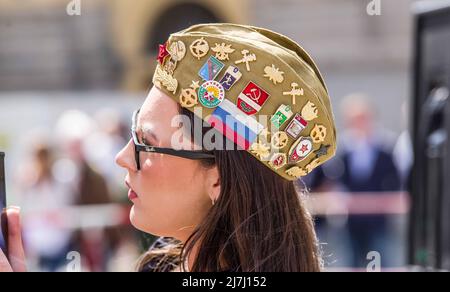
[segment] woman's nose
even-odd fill
[[[126,146],[117,154],[115,160],[117,165],[130,171],[136,172],[137,170],[136,161],[135,163],[134,146],[133,142],[130,138],[130,140]]]

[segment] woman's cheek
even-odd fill
[[[139,199],[135,202],[130,215],[133,226],[145,232],[160,236],[167,236],[168,232],[171,228],[167,225],[167,220],[171,221],[170,216],[171,212],[169,209],[171,205],[167,203],[167,199],[165,198],[165,194],[158,190],[158,185],[156,184],[152,191],[144,191],[139,195]]]
[[[197,172],[199,167],[193,162],[168,158],[163,161],[156,158],[148,159],[142,164],[140,176],[139,200],[135,204],[132,216],[132,223],[137,228],[156,235],[163,236],[171,236],[175,232],[187,226],[198,224],[205,209],[205,205],[202,194],[202,182]]]
[[[176,196],[172,193],[156,190],[146,194],[145,192],[133,208],[131,220],[135,227],[143,231],[157,236],[176,237],[178,231],[184,227],[189,226],[193,220],[189,217],[196,212],[186,212],[192,209],[187,207],[190,204],[186,204],[186,197],[184,200],[180,197]]]
[[[155,164],[155,160],[147,157],[146,156],[143,160],[143,164],[141,160],[141,171],[146,172],[152,169],[154,164]]]

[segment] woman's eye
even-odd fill
[[[147,146],[151,146],[153,145],[149,145],[151,144],[143,137],[142,139],[142,143]]]
[[[147,141],[148,142],[142,134],[143,133],[138,133],[137,136],[139,143],[146,145],[147,145]]]

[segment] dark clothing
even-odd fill
[[[345,151],[332,160],[328,164],[314,172],[310,177],[306,178],[306,182],[313,190],[321,187],[327,183],[331,182],[341,187],[344,191],[349,192],[351,196],[363,196],[367,193],[373,194],[384,192],[395,192],[401,190],[401,183],[399,175],[391,154],[384,150],[380,147],[372,145],[370,149],[361,156],[355,155],[349,151]],[[383,214],[375,215],[353,215],[349,214],[347,226],[350,237],[351,247],[354,258],[354,267],[363,267],[367,265],[366,255],[372,251],[377,251],[384,255],[389,236],[388,216]],[[358,165],[360,157],[367,157],[367,163],[361,168],[361,164]],[[326,221],[319,218],[318,228],[328,228],[325,225]],[[382,260],[389,260],[386,256],[382,256]],[[383,266],[390,265],[383,262]],[[328,178],[334,176],[333,179]],[[324,175],[327,173],[328,177]]]
[[[146,262],[140,272],[172,272],[181,265],[180,256],[168,256],[164,254],[152,257],[147,263]],[[160,238],[150,247],[149,252],[164,249],[174,241],[167,238]],[[225,273],[230,272],[240,272],[238,268],[233,270],[220,271]]]
[[[175,269],[180,265],[180,259],[174,258],[167,258],[165,254],[160,254],[162,255],[155,256],[148,262],[144,265],[140,272],[145,272],[143,273],[152,272],[171,272]],[[169,243],[169,239],[165,238],[160,238],[155,241],[155,243],[150,247],[149,252],[157,250],[164,249]]]
[[[399,175],[393,160],[392,155],[380,149],[375,149],[375,163],[373,166],[372,175],[368,176],[365,180],[358,180],[354,178],[349,170],[350,166],[349,159],[349,153],[345,153],[342,158],[344,164],[345,170],[339,182],[344,185],[347,191],[360,193],[361,192],[376,192],[399,191],[401,184]]]
[[[401,184],[399,175],[391,154],[375,146],[374,153],[375,157],[371,172],[365,179],[358,179],[351,173],[350,153],[346,152],[339,154],[333,159],[328,162],[325,166],[327,173],[331,173],[334,178],[330,178],[325,175],[323,167],[318,168],[304,179],[304,180],[310,189],[314,190],[321,187],[327,182],[331,181],[336,184],[341,186],[346,192],[354,193],[375,192],[387,192],[400,190]]]
[[[106,269],[106,261],[110,252],[115,249],[119,241],[118,228],[114,227],[102,229],[103,234],[101,239],[93,238],[88,235],[83,231],[78,231],[75,236],[78,247],[82,252],[85,255],[86,261],[91,271],[101,271]],[[92,206],[112,203],[107,185],[103,176],[90,167],[86,162],[82,163],[80,174],[79,190],[77,196],[76,205],[83,206]]]

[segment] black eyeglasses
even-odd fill
[[[133,141],[135,148],[135,158],[138,172],[141,168],[140,159],[140,152],[164,154],[183,158],[192,160],[196,160],[215,159],[215,156],[213,154],[202,151],[177,150],[170,148],[165,148],[150,146],[140,143],[136,132],[137,128],[137,119],[140,109],[134,112],[132,120],[132,125],[131,132]]]

